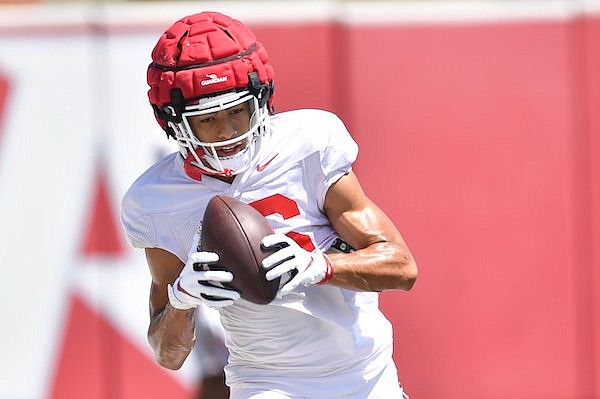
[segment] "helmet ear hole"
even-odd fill
[[[273,104],[273,96],[272,98],[274,91],[274,82],[272,79],[269,83],[269,95],[268,106],[268,110],[271,114],[275,114],[275,108]]]
[[[176,118],[178,118],[177,122],[181,122],[181,116],[184,111],[184,97],[181,88],[173,88],[170,93],[171,101],[171,105],[174,109],[174,113]]]
[[[257,98],[259,103],[259,107],[262,108],[268,103],[272,93],[272,86],[265,84],[261,83],[257,71],[253,71],[248,74],[248,81],[249,79],[248,88],[249,92]]]
[[[154,112],[155,117],[157,121],[161,127],[165,132],[168,138],[170,137],[174,139],[177,139],[175,131],[173,130],[168,122],[172,122],[175,118],[168,112],[167,107],[160,108],[155,104],[151,104]]]

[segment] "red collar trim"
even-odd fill
[[[202,173],[203,175],[202,169],[192,164],[196,160],[192,154],[188,154],[184,161],[183,169],[187,176],[194,180],[198,181],[202,181]],[[198,147],[195,151],[200,159],[204,154],[203,148]]]

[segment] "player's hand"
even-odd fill
[[[168,285],[168,295],[171,306],[177,309],[184,310],[193,308],[201,304],[217,308],[228,306],[232,304],[240,298],[240,294],[235,290],[223,287],[221,284],[233,281],[233,273],[226,271],[208,270],[208,265],[214,264],[219,261],[219,257],[215,252],[198,251],[199,236],[196,235],[186,263],[178,278],[174,281],[173,285]]]
[[[263,260],[262,265],[266,270],[266,279],[270,281],[288,274],[294,276],[280,288],[276,296],[281,298],[293,290],[300,285],[307,286],[314,284],[323,284],[328,282],[331,278],[333,268],[330,259],[324,254],[320,252],[309,252],[302,248],[293,240],[285,235],[276,233],[264,237],[261,244],[266,248],[281,248]]]

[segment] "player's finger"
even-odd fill
[[[210,264],[215,263],[219,261],[219,257],[217,253],[211,252],[204,251],[200,252],[194,252],[190,254],[190,259],[195,263],[203,263]]]
[[[204,298],[207,296],[211,297],[226,298],[224,299],[236,300],[240,298],[240,293],[232,289],[227,288],[223,288],[212,285],[202,284],[202,290],[200,294]]]
[[[301,284],[299,280],[296,276],[284,284],[278,291],[276,295],[276,297],[280,299],[284,296],[295,290]]]
[[[295,257],[293,248],[289,247],[285,247],[278,250],[272,254],[266,257],[261,263],[263,268],[268,270],[274,267]]]
[[[210,307],[215,308],[220,308],[228,306],[233,304],[234,300],[209,296],[202,294],[203,299],[203,303]]]
[[[230,271],[214,270],[208,270],[200,272],[195,276],[199,280],[209,281],[224,282],[231,282],[233,279],[233,275]]]
[[[265,274],[265,278],[269,281],[271,281],[291,271],[292,270],[296,269],[296,266],[292,259],[290,260],[279,265],[270,270]]]
[[[278,233],[274,233],[266,236],[262,239],[261,243],[263,247],[268,248],[274,247],[277,246],[289,246],[290,244],[290,238],[282,234]]]

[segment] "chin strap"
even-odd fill
[[[195,158],[191,154],[187,154],[189,155],[184,159],[184,164],[183,168],[186,175],[192,179],[197,181],[201,181],[203,174],[215,176],[219,176],[230,177],[234,175],[233,170],[231,169],[225,168],[223,172],[210,172],[199,167],[194,164]],[[198,147],[195,151],[200,159],[204,154],[203,148]]]
[[[194,180],[198,181],[202,181],[202,174],[207,173],[192,163],[196,160],[195,159],[192,154],[188,153],[187,157],[184,160],[184,164],[183,168],[187,176]],[[199,147],[194,150],[200,159],[205,154],[202,148]]]

